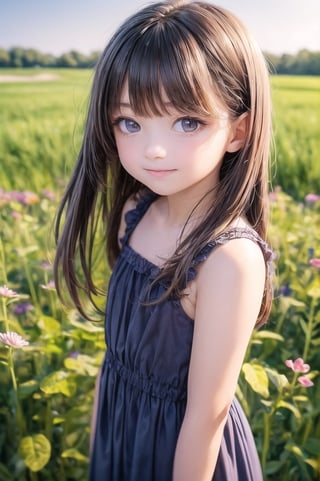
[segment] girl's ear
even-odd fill
[[[249,117],[249,113],[245,112],[235,120],[231,128],[231,137],[226,149],[227,152],[232,153],[239,151],[243,146],[246,139],[248,128]]]

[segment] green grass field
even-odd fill
[[[273,185],[281,185],[285,191],[293,195],[298,199],[302,199],[306,192],[320,192],[320,164],[319,160],[320,146],[320,77],[294,77],[286,76],[280,77],[274,76],[272,80],[272,86],[274,110],[274,128],[276,144]]]
[[[79,146],[92,76],[92,72],[88,70],[10,70],[0,71],[0,75],[19,75],[25,77],[43,74],[59,77],[53,81],[39,82],[0,83],[0,183],[4,189],[32,189],[38,191],[44,187],[56,188],[63,184],[73,166]],[[276,144],[276,150],[272,163],[272,186],[281,185],[284,190],[298,199],[302,199],[306,193],[320,191],[320,164],[319,160],[320,144],[320,77],[278,77],[274,76],[271,81],[274,103],[274,125]]]
[[[47,75],[59,76],[56,80],[41,82],[24,82],[0,83],[0,183],[4,189],[29,189],[38,191],[44,188],[57,188],[69,174],[76,157],[76,153],[79,147],[80,138],[92,76],[92,72],[87,70],[61,70],[57,71],[46,71]],[[27,76],[24,70],[13,74]],[[39,72],[27,71],[30,76]],[[13,71],[6,71],[6,75],[11,75]]]
[[[60,196],[74,164],[80,144],[92,75],[89,70],[34,70],[0,71],[0,333],[14,331],[29,341],[29,345],[20,349],[6,346],[0,342],[0,481],[87,481],[88,453],[94,381],[105,349],[102,324],[85,323],[76,313],[61,306],[52,283],[52,261],[54,254],[52,238],[52,225]],[[269,323],[253,335],[239,379],[237,394],[252,426],[266,481],[318,481],[320,477],[320,349],[320,135],[320,78],[302,77],[271,77],[274,105],[275,151],[272,161],[270,242],[276,255],[275,298]],[[311,367],[306,376],[314,385],[306,388],[301,382],[301,374],[287,367],[284,361],[301,357]],[[108,276],[107,265],[101,259],[98,270],[106,286]],[[24,82],[3,82],[3,75],[24,77]],[[33,75],[46,75],[47,81],[34,81]],[[319,196],[306,198],[311,192]]]

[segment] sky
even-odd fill
[[[0,48],[8,49],[15,46],[26,48],[34,48],[44,53],[50,53],[57,56],[72,50],[77,50],[85,54],[102,50],[112,34],[124,19],[149,2],[145,0],[0,0]],[[232,11],[239,16],[251,31],[262,49],[267,52],[277,54],[287,53],[296,54],[300,49],[320,50],[320,0],[214,0],[212,3],[222,6]]]

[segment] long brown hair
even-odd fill
[[[107,45],[96,66],[82,145],[74,172],[64,195],[58,212],[55,232],[57,244],[55,263],[55,275],[58,292],[62,297],[61,273],[71,298],[81,314],[87,317],[80,295],[81,290],[91,299],[98,293],[92,275],[92,254],[97,226],[102,219],[104,225],[108,260],[112,268],[119,255],[118,234],[122,210],[126,200],[144,187],[127,173],[120,163],[113,133],[112,114],[118,107],[124,86],[127,82],[132,109],[140,115],[160,114],[167,110],[162,98],[163,91],[175,109],[184,112],[213,115],[212,94],[219,97],[233,119],[246,112],[250,115],[245,144],[239,152],[225,155],[220,173],[220,180],[215,191],[215,200],[204,219],[179,245],[176,252],[163,268],[159,276],[172,279],[167,294],[181,295],[188,269],[194,257],[212,238],[228,228],[237,217],[244,215],[262,239],[266,238],[267,213],[268,168],[271,128],[271,108],[268,70],[262,54],[256,43],[242,23],[229,11],[205,2],[163,1],[146,7],[128,19],[117,31]],[[272,295],[269,276],[267,276],[265,291],[258,322],[263,322],[269,313]],[[80,260],[82,275],[76,270]],[[65,224],[61,230],[62,218]]]

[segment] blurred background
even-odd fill
[[[96,375],[106,348],[104,341],[103,315],[96,324],[86,321],[71,308],[66,310],[57,297],[52,272],[52,261],[54,257],[53,225],[61,196],[77,158],[81,142],[95,63],[107,40],[122,21],[146,2],[141,0],[0,0],[0,481],[87,481],[90,423]],[[274,144],[270,169],[270,222],[268,240],[276,255],[275,300],[268,324],[253,334],[239,380],[237,394],[252,427],[263,469],[265,481],[320,481],[320,471],[320,145],[320,0],[217,0],[218,4],[235,12],[252,31],[270,64],[273,105]],[[110,275],[100,237],[92,258],[96,285],[105,292]],[[106,297],[102,296],[96,300],[103,310]]]

